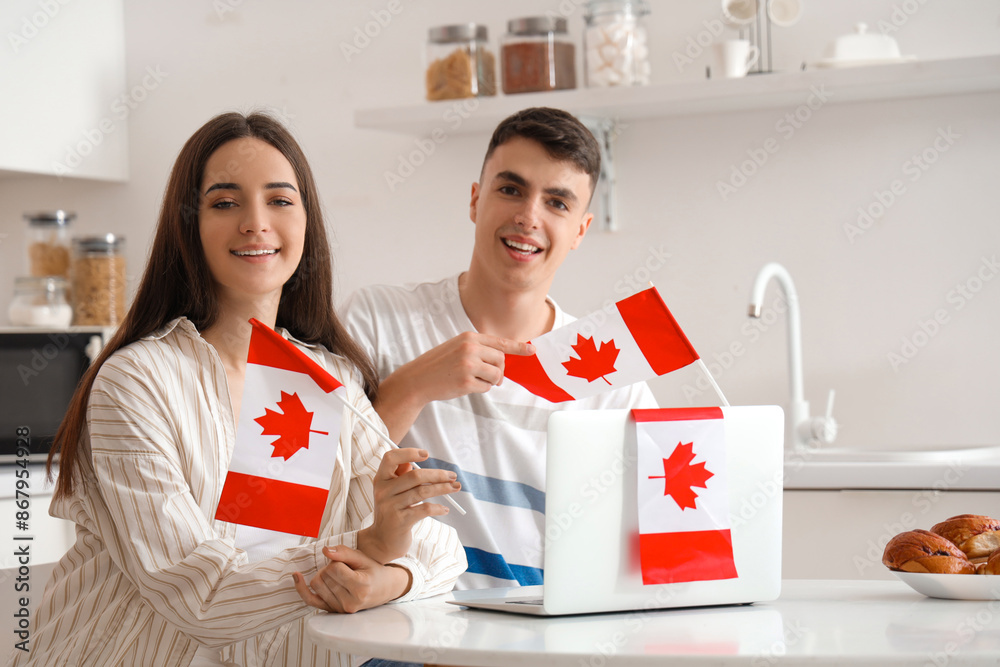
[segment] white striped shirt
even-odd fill
[[[214,519],[235,440],[235,426],[224,368],[217,354],[186,318],[179,318],[160,331],[115,353],[101,368],[91,393],[79,467],[83,477],[72,496],[54,500],[51,513],[76,523],[77,541],[56,567],[35,615],[29,654],[15,649],[12,665],[171,666],[189,665],[199,645],[221,648],[223,659],[244,666],[351,664],[348,656],[321,649],[304,639],[304,622],[315,610],[304,603],[295,590],[291,573],[301,571],[308,581],[328,560],[321,552],[323,545],[356,547],[356,535],[374,511],[372,481],[386,446],[345,409],[337,462],[319,540],[307,538],[273,558],[252,563],[234,544],[237,525]],[[401,600],[447,592],[464,569],[466,560],[453,529],[429,518],[416,525],[410,553],[397,561],[412,573],[412,588]],[[291,341],[346,385],[349,400],[370,419],[380,423],[351,364],[321,348]]]
[[[421,466],[455,471],[463,488],[455,497],[468,514],[451,513],[440,519],[457,530],[466,552],[468,568],[458,581],[457,589],[542,584],[543,580],[543,549],[545,526],[545,480],[547,420],[554,411],[657,407],[655,400],[644,382],[576,401],[554,403],[533,394],[511,380],[486,391],[426,404],[400,445],[423,448],[431,455]],[[385,378],[404,364],[466,331],[476,331],[460,301],[457,274],[441,281],[401,287],[371,286],[354,293],[342,310],[346,326],[374,360],[381,378]],[[555,312],[554,329],[574,321],[551,299],[547,300]]]

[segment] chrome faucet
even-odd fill
[[[809,403],[804,399],[801,333],[801,319],[798,299],[794,284],[788,271],[780,264],[772,262],[765,265],[758,273],[753,285],[748,315],[758,319],[761,315],[765,289],[772,278],[776,279],[783,291],[788,305],[787,313],[791,406],[788,418],[788,429],[789,441],[796,450],[818,445],[829,445],[836,439],[837,425],[832,416],[834,392],[831,388],[828,399],[826,416],[809,417]]]

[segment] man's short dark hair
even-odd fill
[[[541,107],[535,107],[522,110],[508,117],[499,124],[492,135],[484,160],[483,168],[497,147],[517,137],[522,137],[539,143],[551,157],[557,160],[571,162],[590,177],[592,196],[595,191],[601,168],[600,148],[592,133],[573,115],[560,109]]]

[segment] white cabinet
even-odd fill
[[[1000,516],[1000,491],[868,490],[792,490],[784,492],[783,551],[782,574],[785,579],[895,579],[894,575],[880,563],[885,544],[898,533],[919,528],[925,530],[949,517],[964,513]]]
[[[49,511],[53,489],[45,480],[44,464],[33,464],[28,467],[27,505],[27,509],[18,508],[18,500],[24,500],[23,494],[19,499],[16,494],[16,470],[22,470],[16,466],[6,465],[0,468],[0,549],[0,570],[19,566],[17,552],[19,547],[27,547],[29,555],[29,565],[33,567],[56,561],[62,557],[75,541],[75,528],[72,522],[50,516]],[[18,529],[19,520],[26,520],[26,529]],[[18,513],[28,512],[26,519]]]
[[[126,91],[123,0],[91,0],[77,3],[64,0],[5,0],[0,7],[0,24],[5,43],[0,50],[0,88],[5,102],[0,106],[0,178],[35,173],[123,182],[128,177],[127,117],[148,92],[141,85]]]

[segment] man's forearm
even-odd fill
[[[426,403],[411,389],[406,377],[405,367],[398,370],[383,380],[379,386],[378,396],[373,406],[385,425],[392,440],[398,444],[410,429]]]

